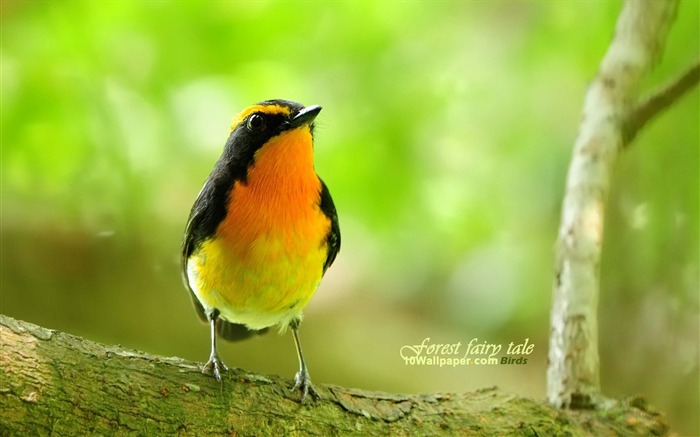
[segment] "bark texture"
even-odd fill
[[[273,376],[264,376],[233,369],[225,375],[223,385],[200,372],[202,364],[175,358],[158,357],[113,346],[103,345],[0,315],[0,435],[219,435],[242,436],[287,435],[516,435],[528,436],[641,435],[665,435],[669,431],[662,416],[648,410],[640,399],[612,402],[604,409],[593,412],[560,411],[542,402],[505,393],[495,388],[488,388],[471,393],[406,395],[371,392],[328,385],[317,386],[322,399],[300,405],[296,394],[289,393],[292,381]]]
[[[590,85],[585,98],[583,117],[575,143],[568,174],[557,245],[556,272],[552,304],[547,396],[550,403],[558,407],[591,408],[601,401],[600,388],[597,318],[599,291],[599,270],[603,238],[604,209],[610,186],[611,173],[619,152],[641,126],[630,123],[637,106],[639,85],[661,54],[668,31],[675,17],[678,4],[677,0],[657,0],[653,1],[627,0],[619,16],[614,37],[602,61],[597,75]]]

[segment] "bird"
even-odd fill
[[[302,403],[310,392],[313,397],[319,397],[312,384],[302,350],[298,332],[304,310],[339,251],[341,239],[337,212],[328,188],[315,171],[313,147],[315,120],[322,108],[318,105],[306,106],[289,100],[273,99],[255,104],[241,111],[233,120],[223,151],[194,202],[187,221],[182,247],[181,265],[184,282],[200,319],[210,325],[211,355],[201,371],[211,374],[220,382],[228,369],[217,353],[217,336],[230,341],[243,339],[277,326],[281,334],[291,327],[299,363],[292,390],[301,392]]]

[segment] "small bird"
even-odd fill
[[[315,292],[323,276],[335,259],[340,247],[340,233],[336,209],[328,189],[315,172],[313,156],[314,121],[322,108],[284,100],[268,100],[246,108],[234,119],[223,152],[196,199],[189,215],[182,250],[182,268],[184,280],[200,318],[210,324],[211,354],[203,370],[221,381],[221,373],[228,370],[217,354],[216,335],[228,340],[239,340],[277,325],[282,333],[291,326],[300,366],[293,390],[301,390],[301,402],[309,393],[316,396],[302,352],[298,331],[304,309]]]

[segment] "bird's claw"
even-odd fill
[[[221,383],[222,379],[221,374],[228,371],[228,367],[222,362],[216,354],[212,354],[209,359],[209,360],[202,369],[202,373],[213,374],[217,381]]]
[[[309,393],[312,398],[319,399],[320,396],[312,384],[309,375],[307,371],[301,371],[296,373],[294,380],[295,380],[295,384],[292,389],[292,391],[300,390],[301,394],[300,402],[303,403]]]

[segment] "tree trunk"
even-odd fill
[[[584,111],[569,170],[557,245],[557,253],[551,322],[547,395],[549,402],[558,407],[593,408],[601,401],[600,390],[597,315],[599,291],[599,270],[602,246],[605,204],[610,187],[611,173],[619,151],[631,140],[646,122],[697,82],[697,66],[684,81],[685,85],[670,87],[658,95],[665,98],[651,98],[639,105],[638,87],[641,81],[660,57],[668,31],[675,17],[678,0],[658,0],[652,1],[626,0],[618,20],[615,35],[585,98]]]
[[[660,414],[647,410],[639,398],[612,404],[608,410],[593,412],[559,411],[542,402],[505,393],[495,388],[487,388],[472,393],[405,395],[372,392],[329,385],[316,386],[323,399],[299,404],[297,394],[290,393],[291,381],[274,376],[264,376],[233,369],[226,374],[222,385],[200,371],[202,365],[177,358],[158,357],[113,346],[103,345],[0,315],[0,435],[204,435],[258,436],[267,435],[508,435],[540,436],[559,435],[664,435],[669,431]]]

